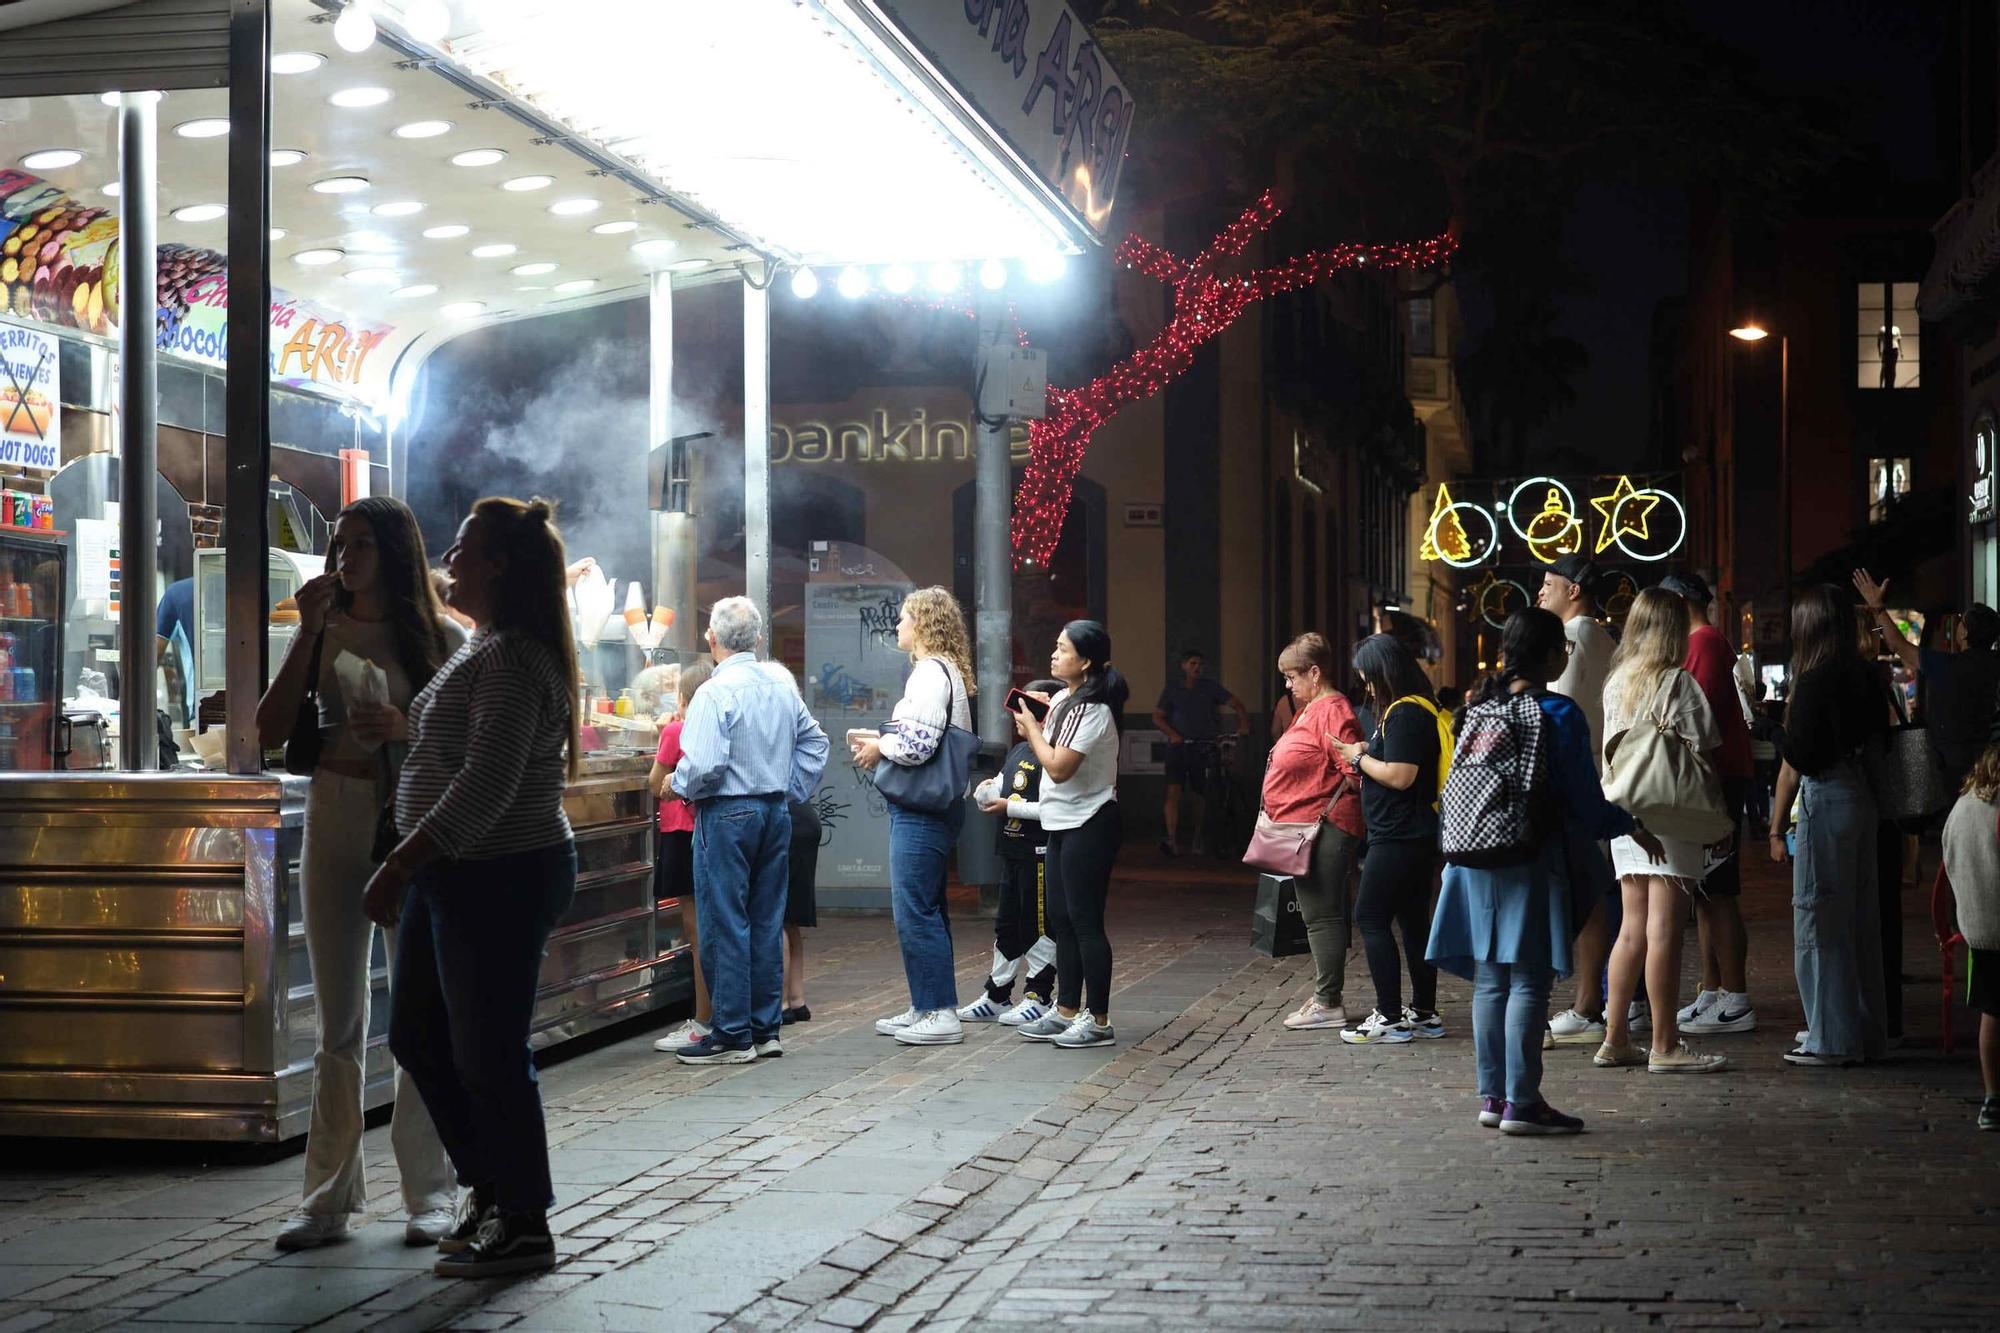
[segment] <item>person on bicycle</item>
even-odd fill
[[[1168,742],[1165,770],[1167,787],[1163,814],[1165,833],[1160,845],[1166,856],[1178,856],[1180,803],[1184,789],[1204,797],[1217,738],[1221,735],[1217,710],[1225,705],[1235,714],[1237,737],[1249,735],[1249,712],[1241,700],[1220,683],[1204,676],[1204,655],[1199,648],[1189,647],[1180,658],[1180,681],[1171,681],[1164,687],[1151,717]],[[1194,850],[1202,850],[1199,836]]]

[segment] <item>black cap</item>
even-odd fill
[[[1660,587],[1690,603],[1705,608],[1712,600],[1712,592],[1700,575],[1691,571],[1683,572],[1677,571],[1668,574],[1661,580]]]
[[[1592,560],[1581,554],[1570,554],[1560,557],[1551,563],[1550,568],[1556,574],[1580,586],[1588,593],[1592,591],[1598,577],[1598,569]]]

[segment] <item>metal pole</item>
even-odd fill
[[[769,290],[754,285],[747,270],[743,278],[744,386],[744,494],[745,592],[764,618],[767,654],[773,641],[771,590],[771,535],[769,477],[770,389]],[[767,276],[775,278],[775,269],[767,265]]]
[[[1781,406],[1779,436],[1780,501],[1779,506],[1779,568],[1784,641],[1789,661],[1791,642],[1792,596],[1792,480],[1790,466],[1789,423],[1789,336],[1780,334],[1780,372]]]
[[[156,600],[157,537],[156,224],[156,92],[122,93],[119,108],[121,286],[126,296],[120,326],[120,678],[120,769],[152,772],[159,764],[155,725],[157,656],[152,613]]]
[[[1013,740],[1013,726],[1003,707],[1012,672],[1011,641],[1012,562],[1011,557],[1011,473],[1007,418],[988,416],[975,401],[976,455],[974,546],[976,669],[982,687],[978,694],[978,724],[982,740],[1004,744]],[[1000,346],[1004,305],[991,293],[980,298],[979,358],[982,371],[990,351]]]
[[[270,305],[269,240],[270,36],[268,0],[232,0],[229,32],[228,259],[229,297],[226,316],[225,469],[226,760],[229,773],[249,774],[263,771],[263,748],[254,717],[268,671],[268,544]]]
[[[684,657],[696,650],[695,564],[698,552],[688,498],[677,494],[673,481],[680,451],[672,442],[673,309],[671,275],[665,271],[651,274],[649,294],[649,448],[665,451],[662,494],[654,498],[652,517],[653,587],[654,603],[672,609],[675,621],[660,643]]]

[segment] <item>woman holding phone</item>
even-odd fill
[[[1113,952],[1103,924],[1111,872],[1122,835],[1115,794],[1123,709],[1130,691],[1111,663],[1111,640],[1102,623],[1081,619],[1064,626],[1050,659],[1051,675],[1065,686],[1048,701],[1046,720],[1038,716],[1029,698],[1014,698],[1015,716],[1043,771],[1038,814],[1047,837],[1045,896],[1048,930],[1057,947],[1057,1002],[1056,1011],[1018,1029],[1023,1037],[1073,1049],[1111,1044],[1115,1038],[1108,1011]]]
[[[258,727],[267,748],[285,742],[310,685],[315,691],[322,746],[307,798],[301,872],[304,927],[316,1000],[317,1042],[302,1205],[275,1238],[279,1249],[308,1249],[346,1236],[351,1215],[365,1209],[363,1089],[374,927],[363,912],[362,892],[375,867],[370,853],[378,815],[393,789],[405,727],[404,710],[467,636],[442,611],[430,578],[421,534],[411,511],[396,498],[368,497],[347,506],[336,519],[327,557],[328,572],[308,581],[298,592],[299,632],[258,708]],[[452,1168],[429,1113],[406,1073],[398,1070],[391,1136],[407,1208],[406,1239],[413,1244],[433,1244],[453,1226],[456,1191]],[[379,667],[388,685],[388,703],[347,709],[335,665],[347,653]],[[398,932],[384,929],[392,972]]]

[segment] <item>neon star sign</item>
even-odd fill
[[[1588,551],[1599,555],[1614,547],[1627,559],[1650,564],[1670,558],[1685,544],[1688,522],[1685,507],[1672,492],[1657,485],[1637,485],[1629,474],[1581,484],[1546,475],[1503,481],[1460,480],[1436,489],[1418,558],[1464,568],[1507,562],[1501,551],[1503,539],[1518,539],[1530,559],[1547,566],[1563,556]],[[1479,496],[1483,490],[1492,503],[1460,496]],[[1577,503],[1578,495],[1587,497],[1588,509]]]

